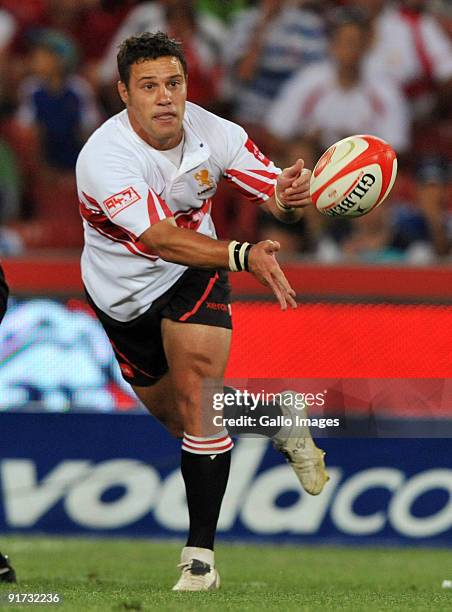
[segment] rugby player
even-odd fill
[[[10,563],[8,557],[0,552],[0,582],[16,582],[16,577],[15,572]],[[5,314],[7,306],[8,288],[5,279],[3,270],[0,264],[0,322],[1,322]]]
[[[173,590],[192,591],[219,588],[219,578],[213,552],[216,526],[228,478],[233,443],[226,430],[206,429],[201,407],[201,388],[204,379],[222,380],[227,363],[231,337],[230,290],[226,272],[247,271],[272,290],[282,308],[296,307],[295,294],[275,258],[280,244],[269,240],[253,244],[217,240],[211,215],[212,201],[219,180],[224,177],[257,205],[265,202],[276,218],[292,223],[301,216],[303,206],[309,205],[309,172],[304,170],[302,159],[281,172],[253,143],[242,128],[187,101],[187,65],[181,46],[162,32],[131,37],[123,42],[118,52],[119,94],[126,108],[95,131],[79,155],[76,170],[80,209],[84,224],[85,244],[82,256],[82,275],[89,301],[109,337],[123,376],[149,411],[182,441],[181,471],[185,483],[190,523],[188,541],[181,554],[181,576]],[[297,447],[293,441],[278,444],[307,490],[316,495],[327,480],[322,453],[310,439]]]

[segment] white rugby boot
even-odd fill
[[[220,588],[220,578],[218,572],[214,566],[214,552],[209,549],[194,547],[183,547],[181,555],[181,563],[177,565],[181,570],[181,575],[178,581],[171,590],[176,591],[201,591],[214,590]]]
[[[272,439],[274,448],[284,454],[289,464],[293,469],[304,490],[311,495],[316,495],[320,494],[329,478],[324,461],[325,453],[322,449],[318,448],[312,438],[309,427],[303,424],[297,424],[294,416],[304,419],[308,418],[307,407],[296,408],[295,398],[298,394],[293,391],[285,391],[281,393],[283,400],[280,406],[282,414],[294,420],[292,425],[284,426]],[[289,396],[294,399],[289,401]]]

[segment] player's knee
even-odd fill
[[[201,396],[199,388],[192,388],[189,387],[185,388],[180,388],[175,391],[175,402],[178,414],[184,415],[192,413],[197,410],[200,404],[200,400]]]

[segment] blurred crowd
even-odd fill
[[[286,256],[306,257],[323,262],[404,262],[423,265],[452,256],[452,2],[448,0],[145,0],[0,0],[0,255],[15,255],[33,249],[78,249],[83,242],[75,188],[74,167],[79,150],[94,128],[123,107],[116,92],[118,44],[129,35],[161,30],[183,42],[189,66],[189,100],[242,124],[256,143],[283,168],[301,156],[311,169],[325,148],[346,135],[369,132],[388,140],[399,154],[399,176],[389,200],[371,214],[351,221],[324,217],[311,208],[300,223],[288,227],[278,223],[224,184],[216,195],[214,215],[220,237],[254,240],[270,237],[281,241]]]

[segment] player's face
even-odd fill
[[[129,118],[134,129],[148,144],[157,149],[163,150],[172,148],[180,142],[183,132],[182,123],[184,115],[187,90],[187,84],[183,69],[177,57],[166,56],[153,60],[147,60],[136,63],[131,66],[130,78],[128,88],[121,81],[118,86],[120,95],[128,110]]]

